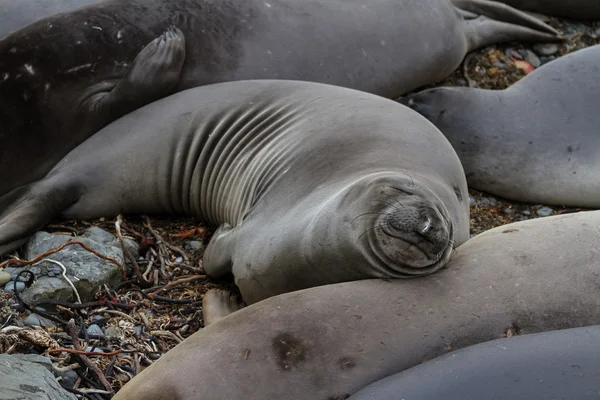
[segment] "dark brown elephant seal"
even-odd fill
[[[434,123],[450,141],[461,159],[469,186],[504,198],[523,202],[595,208],[600,208],[600,114],[597,106],[600,102],[600,45],[596,45],[569,54],[545,64],[505,90],[494,90],[454,87],[443,87],[430,89],[404,97],[400,101],[417,111]]]
[[[56,216],[84,219],[127,213],[165,213],[193,215],[218,228],[204,254],[204,269],[215,278],[232,272],[247,304],[279,293],[336,282],[370,278],[404,278],[432,273],[447,264],[454,247],[468,239],[469,210],[466,182],[459,159],[444,136],[422,116],[397,102],[359,91],[329,85],[297,81],[261,80],[214,84],[183,91],[143,107],[105,127],[64,157],[42,180],[16,189],[0,199],[0,254],[14,248]]]
[[[598,248],[600,217],[599,211],[543,218],[501,226],[479,235],[458,247],[447,268],[429,276],[412,280],[367,280],[324,286],[276,296],[230,314],[189,337],[125,385],[113,400],[264,399],[312,400],[317,399],[343,399],[375,381],[456,349],[503,337],[508,329],[523,334],[600,324],[598,287],[600,283],[600,252]]]
[[[99,0],[0,0],[0,39],[13,32],[40,19],[71,10],[86,5],[91,4]]]
[[[497,0],[519,9],[537,12],[548,15],[556,16],[580,20],[591,20],[593,21],[600,20],[600,1],[596,0]]]
[[[464,348],[426,362],[420,365],[373,383],[352,396],[347,400],[397,400],[401,398],[413,400],[458,400],[475,399],[498,400],[505,399],[518,400],[551,399],[587,400],[600,395],[600,326],[593,326],[560,330],[493,340]]]
[[[172,93],[205,84],[248,79],[288,79],[320,82],[357,89],[391,98],[446,77],[458,66],[468,51],[494,42],[510,40],[555,40],[556,30],[515,9],[507,13],[498,2],[484,9],[484,14],[465,17],[447,0],[374,0],[369,2],[338,0],[303,2],[288,0],[225,0],[221,1],[161,0],[107,0],[44,19],[20,30],[0,41],[0,170],[0,194],[43,177],[66,153],[106,124],[135,109]],[[171,24],[178,29],[165,34]]]

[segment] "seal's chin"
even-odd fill
[[[449,261],[453,248],[453,229],[451,221],[445,217],[445,209],[429,203],[427,200],[413,198],[408,201],[403,201],[401,206],[388,207],[375,222],[376,226],[372,230],[375,242],[371,241],[376,253],[383,262],[397,273],[411,276],[428,274],[436,271],[441,268]]]

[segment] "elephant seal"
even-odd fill
[[[351,89],[322,84],[297,81],[257,80],[208,85],[184,91],[143,107],[105,127],[64,157],[42,180],[16,189],[0,199],[0,253],[14,248],[56,216],[72,219],[86,219],[123,213],[175,213],[193,215],[218,228],[204,254],[204,269],[212,278],[232,273],[247,304],[276,294],[322,284],[369,278],[402,278],[432,273],[446,264],[454,247],[468,239],[469,226],[468,191],[460,161],[444,136],[421,115],[391,100]]]
[[[522,334],[600,324],[598,287],[600,271],[599,228],[600,210],[542,218],[505,225],[482,233],[457,248],[447,267],[427,277],[409,280],[365,280],[328,285],[285,294],[267,299],[230,314],[189,337],[125,385],[113,400],[148,399],[292,399],[296,400],[343,399],[375,381],[404,370],[452,350],[503,337],[509,327]]]
[[[593,21],[600,20],[600,2],[597,0],[571,0],[567,1],[563,0],[497,0],[519,9],[538,12],[543,14],[579,20],[591,20]]]
[[[509,399],[514,400],[547,399],[565,399],[576,400],[597,397],[600,392],[600,325],[554,331],[494,340],[465,348],[445,355],[371,384],[348,398],[348,400],[396,400],[400,398],[415,400]]]
[[[0,10],[3,10],[0,14],[0,39],[13,32],[25,26],[43,18],[74,9],[86,5],[91,4],[99,0],[0,0]]]
[[[600,44],[565,55],[544,65],[505,90],[490,90],[454,87],[444,87],[426,90],[403,98],[400,101],[422,114],[437,126],[449,140],[459,155],[470,187],[512,200],[524,202],[595,208],[600,207],[600,137],[598,133],[600,118],[596,105],[600,102]]]
[[[156,0],[109,1],[100,2],[38,21],[0,40],[0,148],[4,149],[0,162],[0,194],[43,177],[66,153],[108,123],[133,110],[172,93],[202,85],[230,81],[256,79],[285,79],[320,82],[357,89],[391,98],[446,77],[459,65],[468,51],[494,42],[510,40],[556,41],[556,30],[517,10],[507,13],[498,4],[485,8],[485,15],[463,17],[449,0],[374,0],[369,2],[340,0],[317,0],[306,3],[290,0],[228,0],[224,1]],[[165,34],[171,25],[177,28],[172,35]]]

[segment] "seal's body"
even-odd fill
[[[512,200],[525,202],[595,208],[600,206],[600,137],[598,133],[600,117],[597,107],[600,102],[600,46],[597,45],[568,54],[537,69],[510,87],[502,91],[449,87],[431,89],[406,97],[401,100],[433,122],[450,141],[461,159],[470,187]]]
[[[497,0],[519,9],[537,12],[549,15],[575,19],[580,20],[600,20],[600,2],[596,0],[512,0]]]
[[[125,213],[174,213],[192,215],[218,227],[204,255],[204,269],[214,278],[232,272],[247,304],[280,293],[321,284],[374,277],[399,278],[432,273],[446,264],[454,247],[468,239],[469,207],[466,183],[460,161],[443,135],[423,117],[392,100],[346,88],[307,82],[261,80],[215,84],[181,92],[139,109],[106,127],[68,154],[43,180],[14,190],[0,199],[0,252],[12,249],[55,216],[82,219]]]
[[[509,398],[515,400],[546,399],[587,399],[600,392],[600,325],[539,333],[495,340],[468,347],[437,358],[410,369],[373,383],[352,396],[347,400],[397,400],[400,393],[402,398],[414,400],[436,400],[441,398],[449,400]]]
[[[226,0],[222,1],[160,0],[107,0],[41,20],[22,29],[0,41],[0,149],[0,196],[11,189],[41,178],[70,150],[106,124],[135,109],[172,93],[205,84],[248,79],[291,79],[326,83],[357,89],[391,98],[442,79],[455,69],[469,50],[494,42],[509,40],[553,40],[557,31],[516,10],[507,14],[493,5],[483,10],[485,16],[470,15],[466,21],[449,0],[374,0],[369,2],[340,0],[301,2],[290,0]],[[171,24],[176,28],[165,33]]]
[[[446,353],[474,344],[503,337],[509,328],[523,334],[600,324],[598,287],[600,267],[598,244],[599,211],[548,217],[505,225],[480,234],[457,248],[447,268],[424,278],[409,280],[367,280],[329,285],[276,296],[230,314],[189,337],[124,386],[114,400],[147,399],[285,399],[304,400],[345,398],[375,381]]]
[[[71,10],[86,5],[91,4],[99,0],[0,0],[0,39],[17,30],[40,19]]]

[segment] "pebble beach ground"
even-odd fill
[[[141,217],[125,216],[124,230],[148,249],[162,247],[163,251],[158,251],[168,262],[164,272],[149,271],[155,282],[154,291],[161,291],[163,300],[159,301],[143,294],[131,284],[99,292],[96,298],[130,306],[130,309],[93,306],[86,308],[66,305],[56,310],[65,318],[72,318],[89,331],[93,324],[94,338],[86,338],[86,349],[94,349],[85,357],[97,367],[95,373],[77,352],[50,352],[44,348],[44,341],[33,341],[13,334],[24,327],[29,314],[14,298],[11,293],[0,292],[0,353],[29,353],[44,354],[52,360],[60,377],[76,392],[87,392],[90,398],[109,399],[112,395],[103,382],[108,382],[115,392],[142,369],[185,338],[202,328],[201,298],[206,291],[214,287],[234,288],[232,281],[216,282],[206,279],[201,266],[201,255],[212,231],[189,218],[151,217],[153,228],[170,247],[159,241]],[[552,19],[548,22],[568,38],[563,42],[530,45],[514,43],[483,48],[470,54],[454,74],[435,86],[467,86],[491,89],[504,89],[541,65],[565,54],[600,42],[600,23],[581,23]],[[494,227],[513,222],[581,210],[539,204],[535,205],[511,202],[470,189],[471,232],[472,236]],[[102,219],[88,222],[62,221],[50,226],[48,231],[77,235],[92,224],[115,233],[115,220]],[[73,343],[62,326],[52,326],[39,335],[52,338],[63,348],[73,349]],[[122,336],[120,343],[129,343],[128,351],[119,353],[120,347],[103,339],[109,333]],[[185,260],[175,248],[183,250],[187,256]],[[102,323],[97,322],[99,314],[104,317]],[[105,356],[97,354],[104,351]]]

